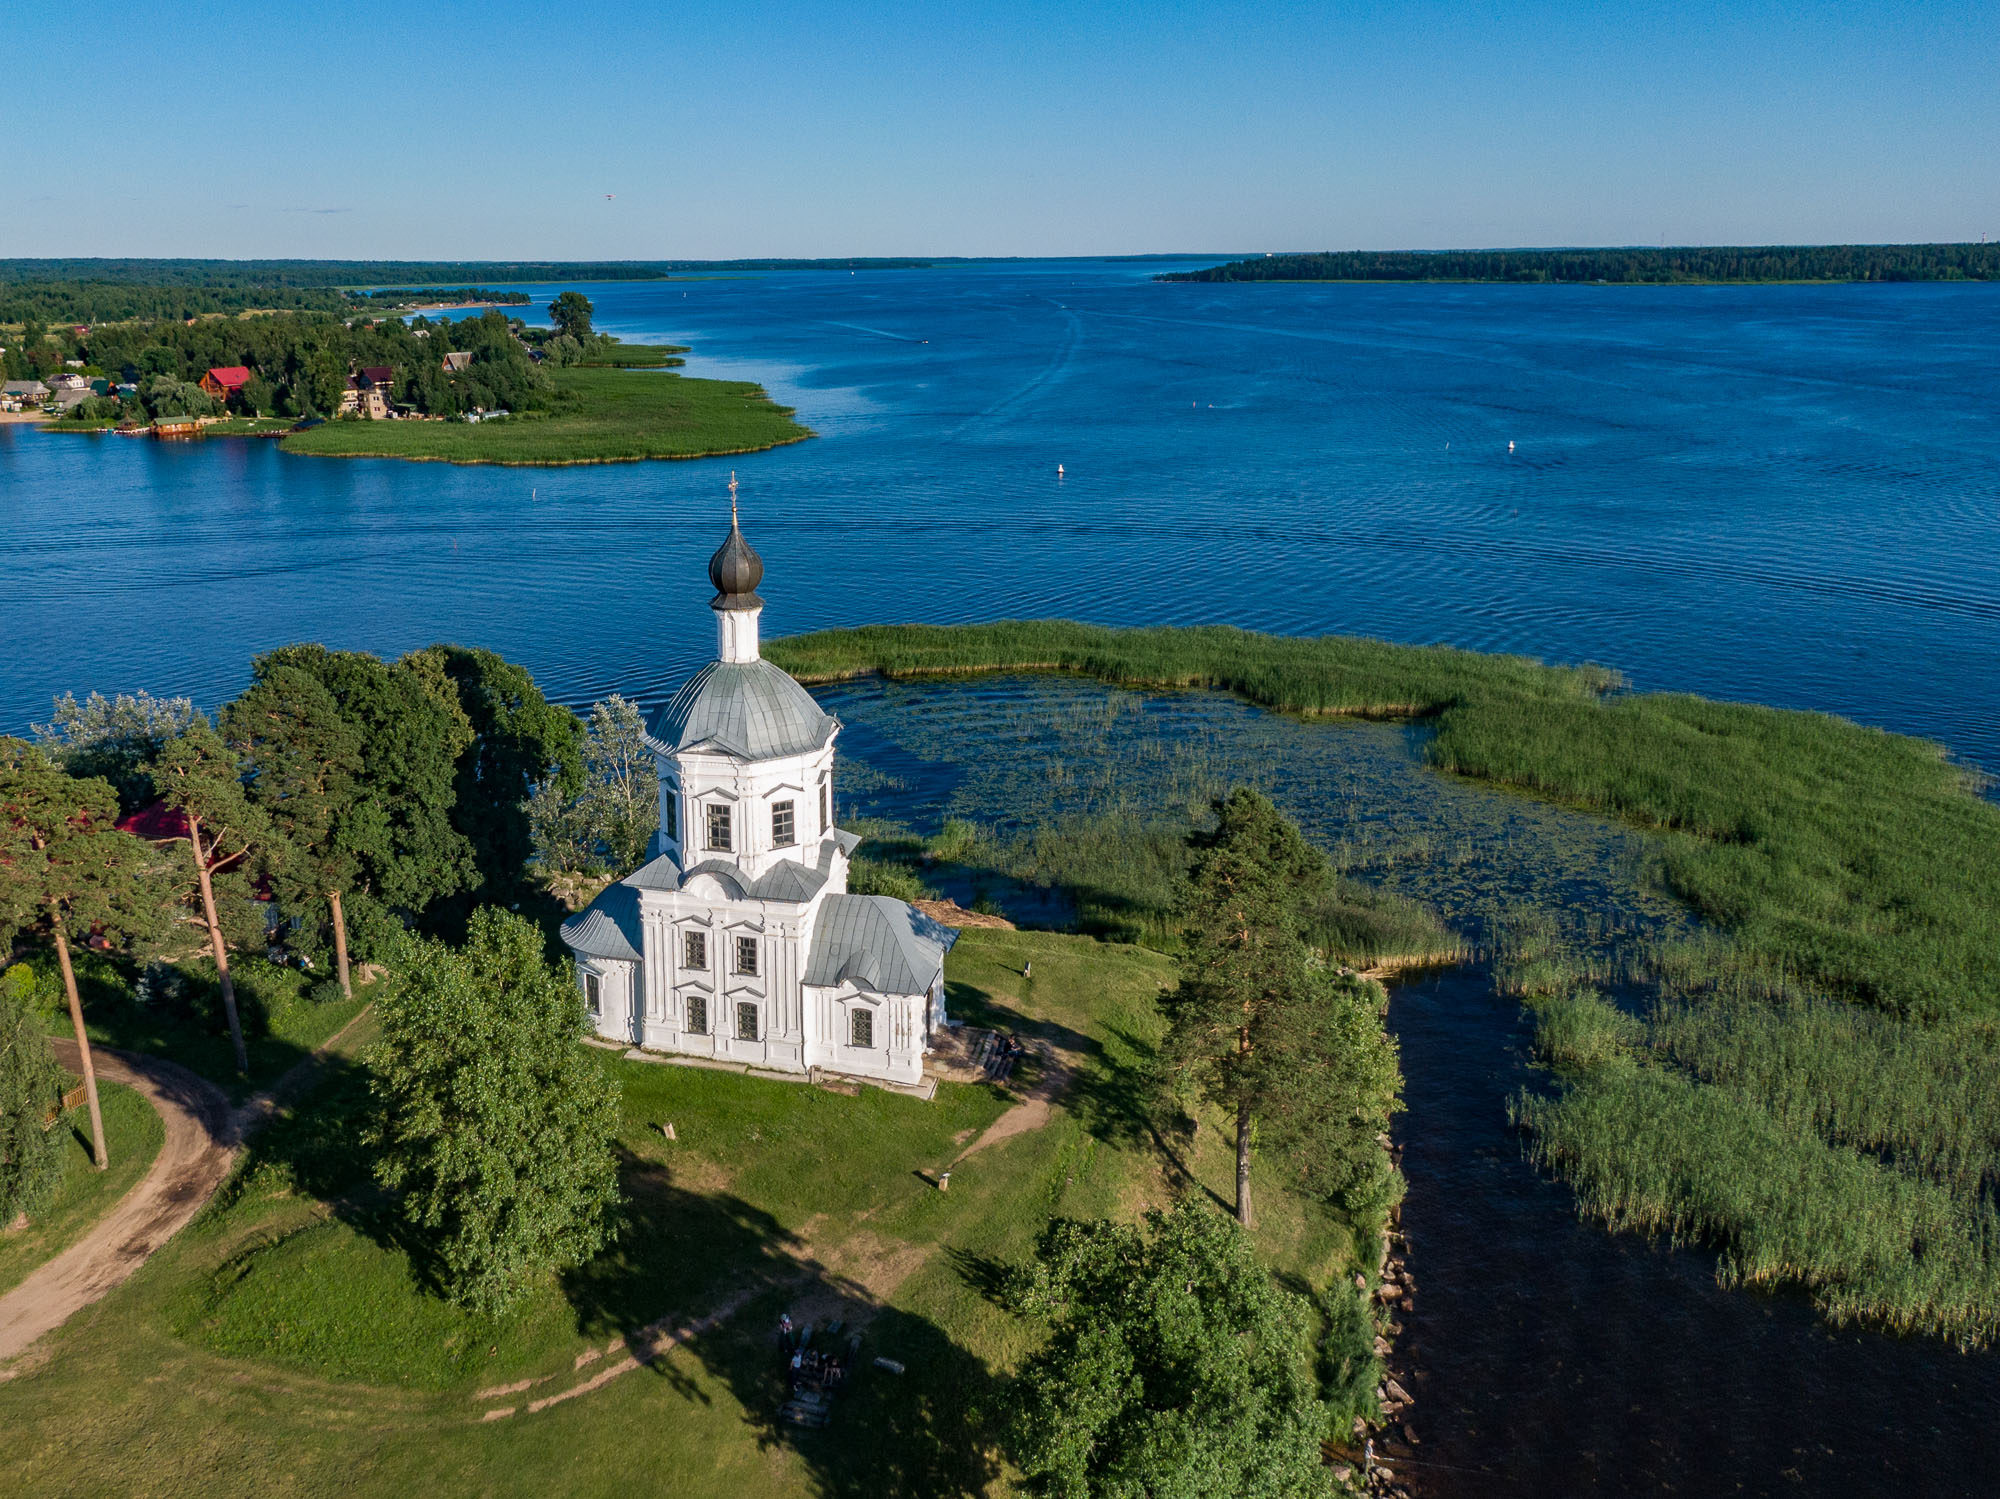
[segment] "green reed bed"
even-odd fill
[[[1063,619],[948,626],[898,625],[827,631],[768,642],[765,654],[803,681],[824,682],[868,675],[915,676],[1030,670],[1069,670],[1122,686],[1227,689],[1263,706],[1293,711],[1391,717],[1426,715],[1466,697],[1496,693],[1588,703],[1618,682],[1617,674],[1595,667],[1550,667],[1523,657],[1479,654],[1441,646],[1409,647],[1358,637],[1280,637],[1225,627],[1115,629]]]
[[[1717,1244],[1725,1283],[1803,1286],[1829,1319],[1944,1336],[1971,1348],[2000,1335],[2000,1224],[1992,1194],[2000,1173],[2000,1043],[1983,1023],[1931,1025],[1828,999],[1773,971],[1723,939],[1683,944],[1620,964],[1580,953],[1564,941],[1553,920],[1532,914],[1515,920],[1497,945],[1497,978],[1535,1015],[1535,1051],[1557,1074],[1555,1090],[1517,1094],[1509,1114],[1528,1135],[1530,1158],[1573,1184],[1580,1211],[1614,1228]],[[1612,978],[1650,1007],[1644,1019],[1606,997],[1595,985]]]
[[[1719,1243],[1725,1283],[1802,1285],[1828,1318],[1941,1335],[1971,1346],[1987,1343],[2000,1328],[2000,1225],[1989,1205],[1791,1126],[1740,1092],[1657,1066],[1598,1061],[1557,1098],[1522,1095],[1513,1106],[1514,1118],[1532,1135],[1531,1158],[1570,1180],[1582,1211],[1613,1227]]]
[[[1930,743],[1862,727],[1831,716],[1666,694],[1606,696],[1619,678],[1601,667],[1550,667],[1526,659],[1344,637],[1282,638],[1220,627],[1119,630],[1064,621],[1006,621],[967,626],[878,626],[771,641],[767,654],[805,680],[1039,669],[1074,671],[1124,686],[1225,688],[1267,707],[1309,713],[1437,716],[1430,757],[1438,768],[1607,813],[1661,833],[1666,880],[1674,891],[1765,958],[1848,998],[1923,1018],[2000,1012],[2000,808],[1978,797],[1973,778]]]
[[[1075,671],[1120,685],[1220,687],[1279,710],[1434,716],[1429,758],[1436,768],[1615,816],[1657,834],[1662,881],[1718,929],[1706,942],[1619,956],[1614,935],[1598,932],[1594,953],[1565,942],[1552,920],[1519,922],[1497,944],[1502,983],[1536,1013],[1536,1051],[1553,1068],[1552,1091],[1515,1100],[1535,1160],[1574,1183],[1581,1210],[1612,1225],[1719,1244],[1729,1280],[1807,1286],[1828,1316],[1986,1344],[2000,1326],[2000,811],[1938,746],[1820,715],[1667,694],[1613,694],[1610,672],[1340,638],[1287,640],[1224,629],[1119,631],[1058,621],[951,627],[882,627],[773,642],[771,655],[809,679],[1033,668]],[[1083,825],[1030,844],[1020,868],[1146,870],[1143,833]],[[1097,886],[1145,896],[1157,881],[1094,876]],[[1573,932],[1589,925],[1590,912],[1562,913]]]
[[[1750,952],[1834,993],[1922,1019],[2000,1012],[2000,808],[1978,797],[1972,777],[1932,744],[1859,726],[1828,715],[1713,702],[1685,695],[1638,695],[1599,702],[1473,702],[1444,713],[1431,754],[1441,768],[1542,793],[1661,830],[1667,882],[1706,917],[1732,932]]]

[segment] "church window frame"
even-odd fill
[[[772,830],[774,847],[790,847],[796,845],[795,802],[789,799],[772,803]]]
[[[584,995],[586,1010],[592,1016],[601,1016],[602,1010],[601,983],[598,974],[586,972],[584,976]]]
[[[736,1040],[755,1042],[761,1040],[761,1008],[753,1001],[739,1001],[736,1006]]]
[[[689,1033],[705,1035],[709,1033],[708,999],[705,994],[693,994],[686,997],[686,1028]]]
[[[755,936],[739,936],[734,941],[735,974],[755,978],[759,973],[759,943]]]
[[[709,968],[706,941],[707,933],[703,931],[686,931],[683,935],[681,968],[705,971]]]
[[[732,809],[727,803],[710,803],[706,808],[706,851],[733,852],[733,828]]]
[[[855,1006],[850,1010],[849,1023],[849,1045],[856,1049],[874,1049],[874,1013],[866,1006]]]
[[[665,782],[663,786],[663,800],[662,805],[665,837],[675,842],[679,843],[678,812],[679,787],[671,782]]]
[[[829,781],[823,775],[819,784],[819,817],[822,836],[832,830],[830,811],[830,798]]]

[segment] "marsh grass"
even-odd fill
[[[1571,946],[1551,918],[1518,913],[1496,944],[1496,982],[1533,1012],[1535,1054],[1555,1071],[1555,1090],[1517,1094],[1509,1113],[1530,1137],[1530,1158],[1573,1184],[1581,1211],[1617,1228],[1718,1245],[1724,1283],[1804,1286],[1828,1318],[1942,1336],[1973,1347],[2000,1335],[2000,1225],[1993,1198],[2000,1175],[2000,1039],[1983,1020],[1930,1025],[1831,999],[1748,950],[1715,936],[1610,958]]]
[[[1308,714],[1436,717],[1427,755],[1437,768],[1618,817],[1660,835],[1662,878],[1703,916],[1729,930],[1760,963],[1791,971],[1831,994],[1924,1019],[2000,1013],[2000,808],[1978,797],[1974,779],[1935,745],[1824,715],[1666,694],[1606,695],[1620,680],[1602,667],[1550,667],[1522,658],[1341,637],[1281,638],[1223,627],[1114,629],[1056,620],[953,626],[878,626],[771,641],[766,654],[806,681],[1034,669],[1072,671],[1130,687],[1202,687],[1228,690],[1267,707]]]

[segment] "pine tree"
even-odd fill
[[[71,778],[32,745],[16,739],[0,739],[0,939],[22,932],[47,937],[57,956],[83,1071],[96,1166],[109,1165],[93,1062],[72,960],[71,944],[95,936],[108,940],[139,941],[156,931],[161,907],[159,855],[147,843],[117,829],[118,800],[110,784],[99,778]]]
[[[1163,1053],[1211,1102],[1233,1111],[1236,1136],[1236,1214],[1243,1227],[1253,1224],[1250,1175],[1253,1136],[1260,1126],[1268,1143],[1288,1155],[1306,1189],[1340,1195],[1387,1187],[1376,1139],[1396,1104],[1400,1083],[1393,1042],[1381,1030],[1381,991],[1371,983],[1332,972],[1301,931],[1304,916],[1332,885],[1332,868],[1266,798],[1241,788],[1215,804],[1216,824],[1190,834],[1191,862],[1181,901],[1184,945],[1180,983],[1161,1003],[1170,1023]]]
[[[228,956],[231,935],[225,928],[223,900],[232,902],[232,911],[247,907],[251,892],[247,875],[255,868],[284,861],[280,838],[263,811],[249,800],[236,754],[204,719],[164,745],[149,771],[162,801],[184,818],[183,907],[192,913],[185,919],[204,928],[216,968],[238,1073],[248,1074],[249,1064]]]
[[[272,870],[281,907],[296,914],[326,902],[334,949],[336,977],[344,995],[352,995],[345,896],[359,873],[360,860],[351,838],[362,772],[361,738],[322,683],[302,670],[263,658],[254,665],[254,685],[221,712],[222,732],[249,772],[249,795],[283,836],[289,856]]]

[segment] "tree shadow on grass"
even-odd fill
[[[740,1403],[760,1449],[788,1448],[805,1461],[816,1492],[831,1496],[980,1494],[999,1470],[991,1454],[995,1379],[982,1361],[925,1318],[883,1303],[857,1279],[835,1272],[815,1258],[809,1245],[760,1208],[726,1192],[696,1192],[675,1184],[671,1168],[621,1151],[620,1176],[625,1195],[616,1242],[562,1280],[580,1330],[593,1336],[614,1333],[681,1398],[706,1404],[706,1390],[660,1354],[664,1336],[682,1334],[719,1309],[735,1308],[727,1318],[684,1337],[678,1346]],[[811,1348],[840,1354],[850,1372],[833,1399],[831,1423],[822,1430],[796,1425],[784,1418],[792,1377],[779,1335],[779,1315],[788,1313],[799,1331],[811,1330]],[[900,1376],[873,1363],[878,1356],[904,1366]]]

